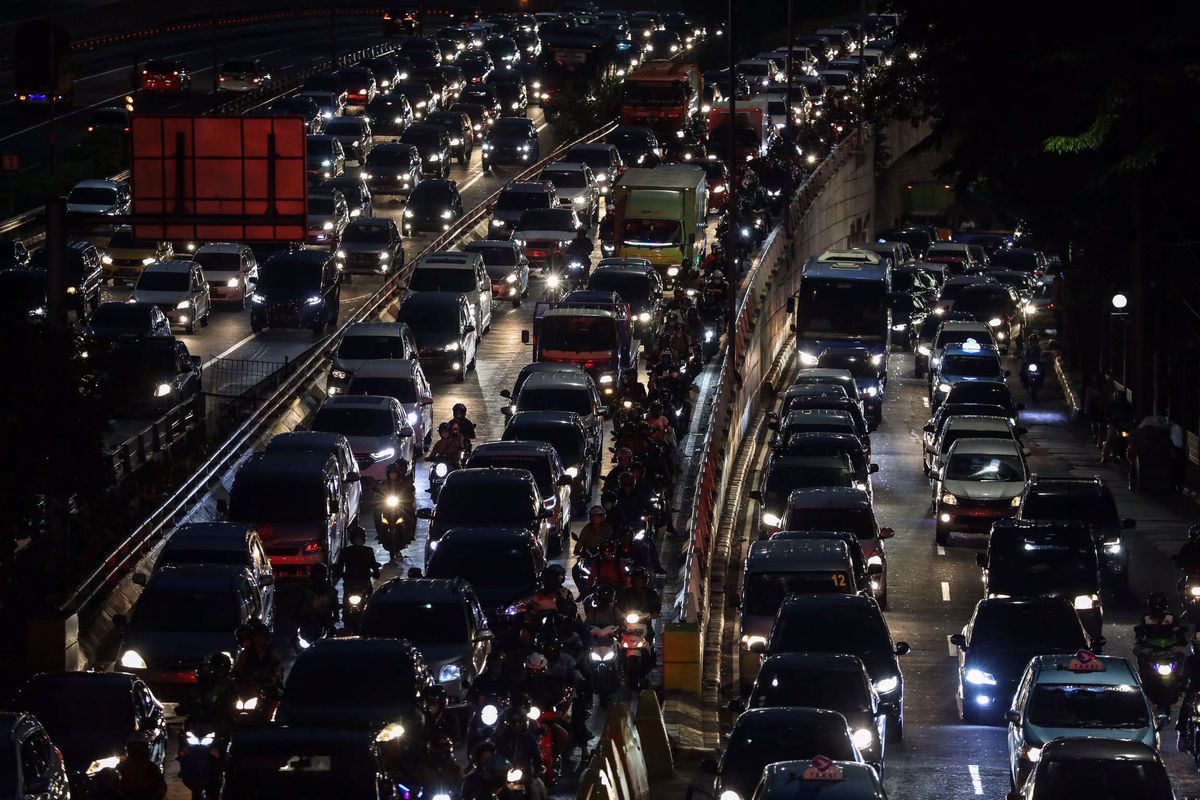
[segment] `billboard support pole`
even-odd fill
[[[184,195],[186,169],[185,158],[185,134],[181,131],[177,131],[176,136],[175,169],[176,173],[176,213],[182,217],[186,215],[186,199]]]
[[[267,215],[274,218],[278,213],[276,205],[276,163],[278,156],[276,149],[276,134],[272,131],[267,138],[267,161],[266,165],[267,175]]]

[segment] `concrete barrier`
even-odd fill
[[[648,778],[668,778],[675,774],[675,767],[661,707],[656,692],[645,688],[639,693],[637,711],[633,720],[640,742]]]
[[[604,729],[593,756],[580,778],[577,793],[578,800],[647,800],[650,795],[647,765],[638,730],[634,725],[628,709],[623,706],[613,706],[609,710]]]

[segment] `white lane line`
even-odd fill
[[[939,556],[945,556],[946,552],[944,547],[938,544],[936,547],[938,557]]]
[[[950,586],[948,582],[944,581],[941,584],[942,601],[949,602],[950,600]]]
[[[974,794],[978,796],[983,795],[983,788],[979,768],[977,765],[968,765],[968,771],[970,775],[973,787]]]
[[[201,366],[206,367],[215,361],[227,356],[235,351],[245,344],[253,340],[257,334],[251,333],[231,346],[221,353],[215,356]]]
[[[951,635],[949,633],[946,637],[948,652],[949,657],[956,658],[958,654],[957,646],[950,642]]]
[[[922,400],[924,407],[929,408],[930,406],[930,402],[928,397],[922,396]]]

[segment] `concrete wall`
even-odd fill
[[[876,181],[875,194],[875,230],[888,230],[898,225],[902,214],[902,197],[907,184],[930,180],[946,156],[941,150],[930,148],[914,149],[923,143],[931,131],[928,123],[916,126],[906,123],[895,122],[882,129],[879,140],[888,153],[887,163],[878,162],[879,171]]]

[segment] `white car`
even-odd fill
[[[72,213],[106,215],[121,215],[129,213],[131,197],[129,190],[125,185],[118,182],[106,180],[84,180],[77,183],[67,195],[67,211]]]
[[[210,290],[201,265],[193,261],[164,261],[151,263],[140,274],[129,301],[153,304],[160,308],[173,327],[181,327],[189,334],[195,333],[197,322],[202,326],[207,326],[211,311]]]
[[[1029,475],[1023,448],[1015,439],[962,438],[952,445],[937,473],[938,494],[934,506],[936,543],[943,546],[948,545],[951,531],[986,533],[997,519],[1014,516]]]
[[[538,180],[551,182],[557,192],[559,208],[573,209],[586,226],[598,222],[600,192],[597,181],[590,167],[582,163],[558,162],[544,168]]]
[[[346,396],[363,395],[372,395],[392,397],[400,401],[405,413],[407,423],[413,428],[414,452],[423,453],[431,446],[434,426],[432,414],[433,392],[418,361],[411,359],[371,359],[363,362],[349,379],[344,391]]]
[[[211,299],[215,302],[221,302],[245,306],[258,281],[258,266],[256,256],[251,248],[243,244],[223,242],[202,244],[194,253],[193,262],[201,266],[208,281]]]
[[[411,467],[414,461],[414,432],[399,401],[392,397],[375,395],[339,396],[328,399],[317,411],[310,430],[342,434],[347,438],[353,451],[363,480],[375,483],[386,481],[386,468],[399,459],[406,461]]]

